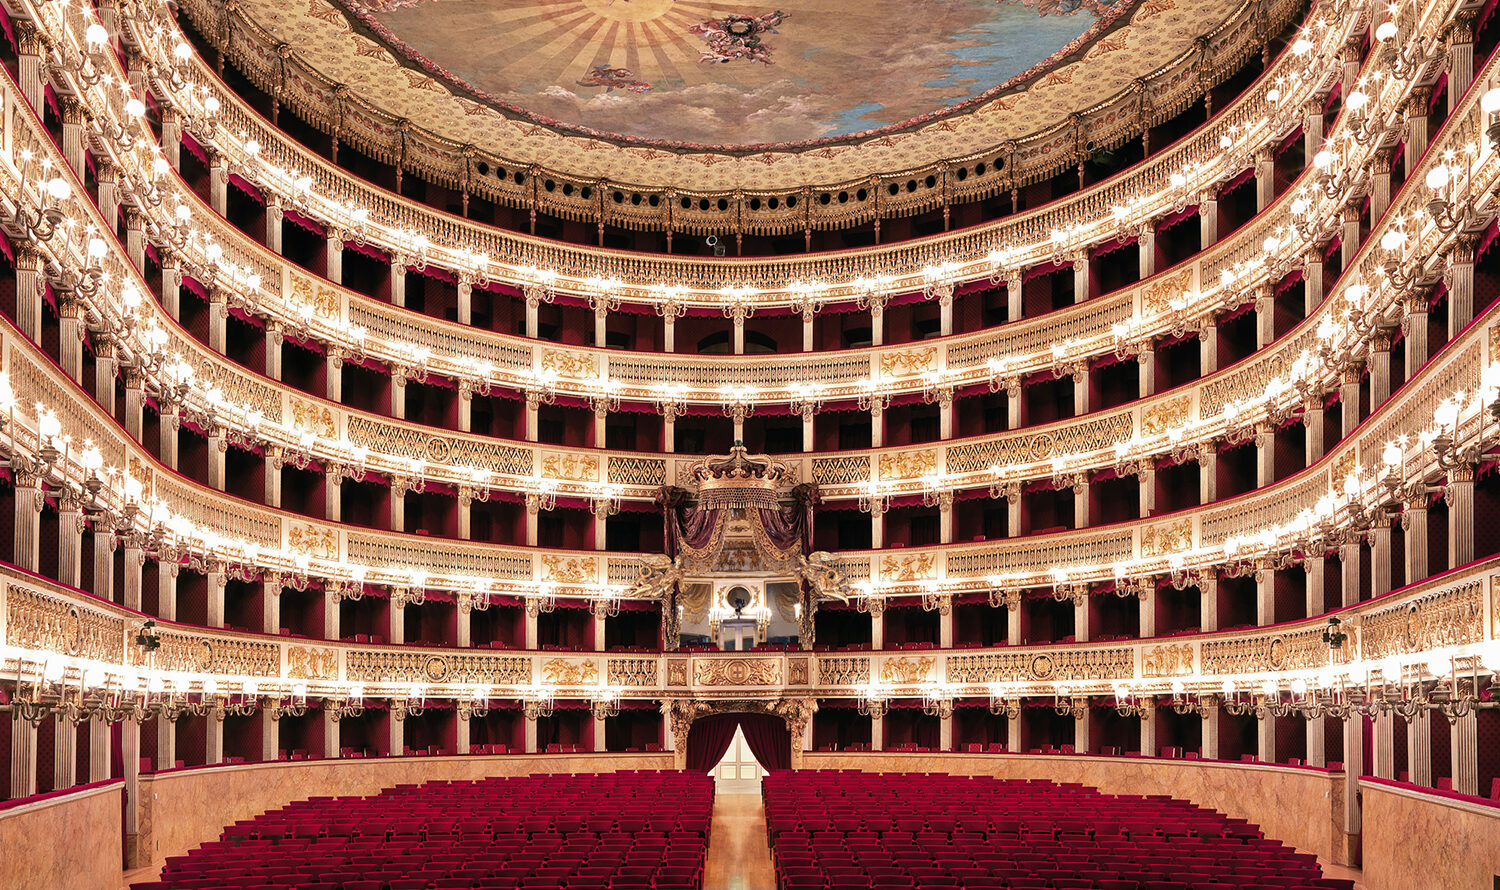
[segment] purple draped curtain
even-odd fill
[[[791,768],[791,736],[783,719],[774,715],[758,714],[739,714],[739,726],[753,755],[763,768],[769,771],[786,770]]]
[[[737,714],[719,714],[696,719],[691,725],[687,741],[687,769],[708,774],[718,763],[730,747],[739,722]]]
[[[758,511],[761,524],[772,544],[782,550],[791,550],[801,542],[803,535],[796,509],[790,510],[763,508]]]

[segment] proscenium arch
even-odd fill
[[[700,718],[720,714],[745,713],[774,715],[784,720],[790,735],[790,755],[791,769],[801,769],[803,740],[809,728],[812,715],[819,709],[815,698],[788,697],[771,700],[675,700],[665,709],[673,736],[674,767],[680,771],[687,769],[687,740],[693,723]]]

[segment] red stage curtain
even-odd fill
[[[751,752],[762,767],[769,771],[786,770],[791,768],[790,755],[791,737],[784,720],[777,716],[762,714],[739,714],[739,723]]]
[[[687,740],[687,766],[689,770],[708,773],[717,765],[729,748],[738,725],[738,714],[720,714],[699,718],[692,723]]]

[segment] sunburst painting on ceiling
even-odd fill
[[[1125,24],[1137,0],[785,0],[765,6],[695,0],[338,0],[366,29],[404,60],[445,82],[456,92],[545,125],[632,142],[726,148],[816,144],[917,125],[973,106],[1079,56],[1099,37]]]

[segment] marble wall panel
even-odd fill
[[[1491,890],[1500,875],[1500,807],[1448,798],[1389,783],[1370,781],[1362,783],[1364,886],[1367,890]]]
[[[119,890],[122,864],[122,781],[114,781],[0,810],[0,890],[40,890],[60,887],[69,890]]]

